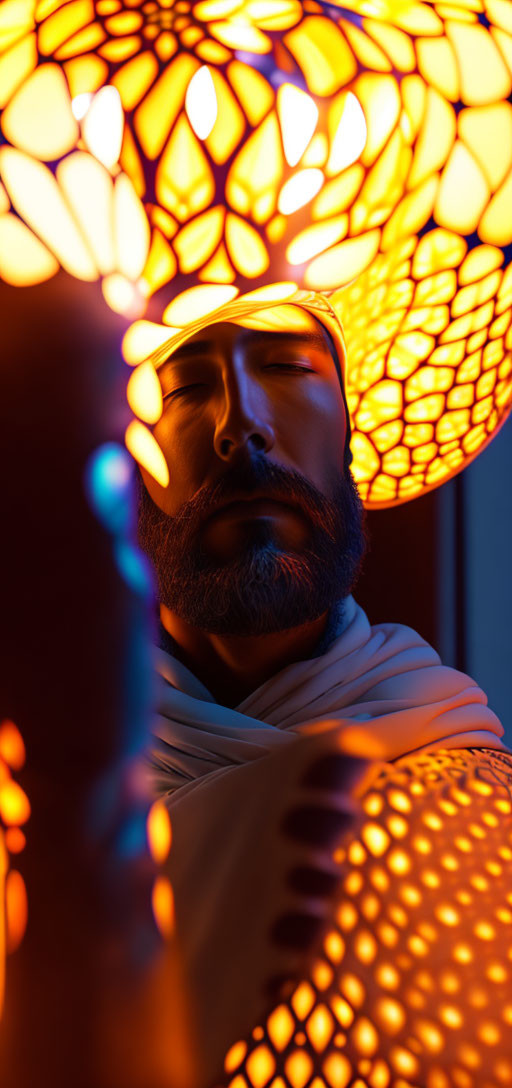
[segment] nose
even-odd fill
[[[224,378],[224,400],[214,432],[214,448],[218,457],[225,461],[229,461],[239,453],[240,449],[247,448],[248,452],[269,452],[275,444],[275,433],[270,420],[263,390],[245,371],[238,373],[233,371]]]

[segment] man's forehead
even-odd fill
[[[179,345],[173,353],[176,357],[186,357],[197,350],[206,352],[224,344],[237,342],[243,346],[260,346],[292,342],[296,344],[303,343],[317,349],[330,350],[328,335],[322,324],[306,311],[294,306],[283,306],[278,308],[244,316],[212,322],[201,328]]]

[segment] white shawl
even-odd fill
[[[437,654],[413,629],[393,624],[370,625],[364,612],[350,596],[344,603],[342,622],[326,653],[287,666],[242,701],[236,709],[223,707],[187,668],[164,651],[157,651],[157,669],[161,678],[151,756],[153,791],[167,799],[173,826],[173,845],[168,865],[176,896],[177,934],[190,991],[198,1067],[197,1088],[211,1088],[228,1046],[253,1027],[265,1009],[265,986],[271,976],[304,970],[304,956],[272,943],[271,930],[277,918],[287,912],[318,913],[318,904],[302,900],[286,883],[291,869],[298,864],[329,866],[331,856],[307,844],[291,841],[283,831],[283,819],[293,807],[314,803],[349,812],[385,763],[428,748],[491,748],[511,752],[501,740],[505,729],[487,705],[487,697],[469,676],[442,665]],[[304,785],[304,772],[323,755],[346,752],[346,768],[336,792],[312,790]]]

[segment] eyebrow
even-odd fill
[[[328,346],[320,333],[315,331],[293,332],[278,332],[262,330],[251,330],[247,329],[241,334],[240,341],[244,346],[248,341],[256,347],[263,345],[274,347],[281,345],[285,342],[296,346],[305,345],[324,350],[329,350]],[[211,353],[217,346],[217,341],[210,339],[203,340],[190,340],[185,342],[170,355],[160,364],[159,369],[169,364],[182,362],[188,358]]]

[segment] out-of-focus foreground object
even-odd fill
[[[185,1022],[186,998],[174,953],[170,888],[160,867],[170,848],[169,826],[153,808],[140,766],[152,691],[147,589],[141,558],[130,543],[130,460],[122,447],[111,441],[124,432],[123,381],[118,346],[125,323],[105,307],[97,284],[80,284],[61,271],[54,281],[22,290],[0,286],[3,328],[0,410],[2,508],[6,526],[2,542],[2,605],[4,636],[0,666],[0,688],[5,722],[0,726],[1,968],[3,977],[5,906],[9,949],[21,938],[28,908],[28,922],[19,947],[7,958],[0,1031],[1,1082],[5,1088],[67,1088],[71,1079],[79,1088],[193,1084]]]

